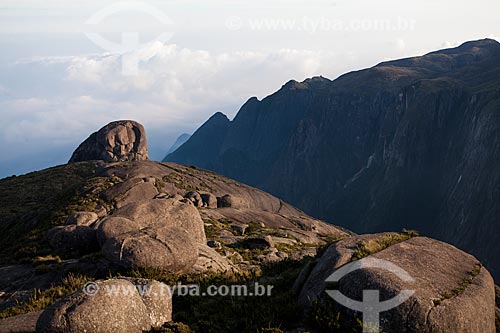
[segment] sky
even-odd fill
[[[134,119],[146,126],[151,159],[161,160],[179,134],[193,132],[214,113],[220,111],[232,118],[247,99],[255,95],[261,99],[277,90],[290,79],[301,81],[309,77],[320,75],[333,79],[346,72],[372,66],[382,61],[423,54],[439,49],[457,46],[469,40],[500,37],[500,0],[461,1],[432,0],[341,0],[264,0],[242,1],[237,0],[127,1],[60,1],[0,0],[0,148],[0,178],[66,163],[74,149],[93,132],[116,119]]]

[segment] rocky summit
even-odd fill
[[[145,130],[143,126],[135,121],[125,120],[112,122],[91,135],[75,150],[70,159],[69,163],[93,160],[102,160],[106,162],[123,161],[148,160],[148,150]]]
[[[113,123],[92,135],[76,152],[92,151],[88,161],[76,162],[17,177],[0,180],[0,332],[90,332],[101,333],[126,332],[363,332],[362,316],[357,312],[341,306],[328,296],[333,289],[354,300],[364,300],[363,289],[377,289],[383,299],[390,299],[407,290],[413,291],[409,298],[381,315],[380,329],[386,332],[469,332],[494,333],[498,322],[499,291],[487,269],[475,257],[441,241],[419,236],[418,232],[404,229],[400,232],[357,235],[347,230],[314,218],[280,199],[260,190],[209,171],[190,166],[141,160],[130,156],[147,150],[144,138],[131,128],[143,128],[138,123],[126,121]],[[243,287],[247,290],[258,286],[273,291],[266,295],[247,294],[229,295],[179,294],[174,287],[187,286],[191,292],[204,287]],[[350,265],[358,265],[333,285],[328,279]],[[412,278],[403,280],[386,269],[395,266]],[[109,146],[123,146],[113,152],[116,160],[110,161]],[[394,266],[375,266],[368,264],[375,259]],[[108,145],[92,145],[104,138]]]

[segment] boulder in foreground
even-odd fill
[[[36,331],[42,333],[90,332],[97,333],[112,333],[116,332],[139,333],[149,330],[153,327],[159,326],[172,319],[172,301],[169,288],[160,282],[141,279],[129,279],[123,278],[103,281],[96,281],[92,288],[83,288],[87,291],[79,291],[53,304],[42,313],[36,325]]]
[[[492,277],[476,258],[446,243],[423,237],[417,237],[397,243],[367,257],[390,262],[408,273],[415,281],[403,281],[395,274],[385,269],[370,267],[364,267],[348,274],[339,280],[336,286],[329,286],[328,289],[336,289],[349,298],[360,301],[363,299],[363,290],[380,290],[380,301],[392,299],[404,290],[416,291],[407,301],[398,306],[380,314],[381,329],[385,332],[474,332],[495,333],[495,287]],[[330,310],[338,312],[348,328],[356,324],[356,313],[333,302],[325,292],[326,286],[324,281],[341,266],[346,263],[345,259],[357,260],[364,244],[383,244],[388,236],[392,234],[371,235],[370,240],[363,236],[356,242],[356,236],[346,239],[330,246],[312,270],[301,290],[299,300],[304,305],[308,300],[317,300],[312,309],[320,303],[332,306]]]

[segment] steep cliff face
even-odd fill
[[[370,69],[347,74],[333,81],[315,77],[302,83],[289,82],[279,91],[260,102],[253,98],[246,103],[232,122],[228,122],[225,136],[216,153],[204,159],[199,158],[193,164],[216,171],[271,192],[313,215],[358,232],[393,230],[404,227],[418,229],[423,233],[452,243],[479,256],[498,278],[500,271],[500,237],[496,230],[500,216],[500,44],[491,39],[462,44],[459,48],[438,51],[424,56],[382,63]],[[194,136],[184,146],[184,155],[175,153],[166,157],[170,161],[190,164],[200,143]]]
[[[215,164],[215,157],[219,154],[220,147],[226,137],[230,122],[228,118],[223,114],[219,112],[211,117],[182,145],[171,154],[167,155],[164,161],[170,160],[169,156],[176,156],[176,159],[183,160],[185,164],[194,165],[202,165],[207,169],[215,170],[217,168]]]

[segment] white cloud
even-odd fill
[[[125,55],[104,54],[84,56],[37,58],[17,62],[9,66],[0,68],[0,91],[15,91],[15,95],[1,95],[0,108],[4,120],[0,125],[0,144],[10,151],[0,157],[0,164],[12,164],[13,160],[37,154],[42,146],[47,149],[60,152],[55,161],[53,153],[43,161],[45,166],[65,162],[74,148],[91,133],[110,121],[120,119],[135,119],[146,125],[152,157],[159,159],[179,133],[194,130],[215,111],[223,111],[233,116],[241,105],[251,96],[265,97],[276,90],[289,79],[301,80],[314,75],[340,75],[344,69],[340,66],[349,55],[288,49],[283,49],[272,52],[240,52],[214,53],[202,50],[195,50],[154,42],[133,53],[139,60],[139,73],[135,76],[123,76],[121,62]]]
[[[440,46],[441,49],[445,49],[452,48],[456,47],[462,44],[464,42],[458,41],[444,41]]]

